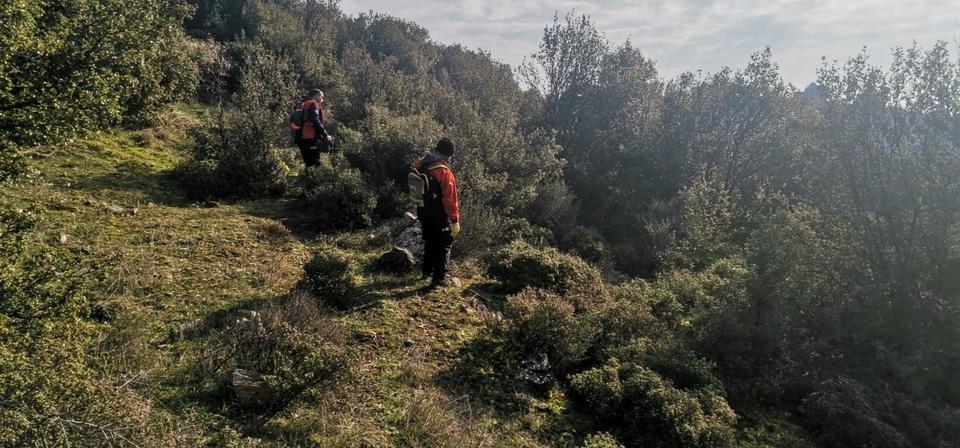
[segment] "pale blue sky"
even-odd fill
[[[948,41],[955,50],[960,38],[960,0],[820,0],[804,1],[782,0],[528,0],[342,0],[341,7],[350,16],[371,10],[414,21],[428,30],[435,41],[489,50],[494,57],[515,67],[537,48],[544,27],[559,9],[561,15],[571,9],[589,15],[611,43],[618,44],[628,39],[648,57],[655,59],[662,77],[668,78],[688,70],[716,71],[723,66],[743,67],[751,54],[770,44],[785,80],[801,88],[813,80],[821,57],[843,60],[858,53],[865,45],[873,62],[888,65],[892,46],[910,46],[915,39],[921,46],[928,47],[938,40]]]

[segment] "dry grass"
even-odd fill
[[[401,436],[400,440],[405,444],[412,447],[451,447],[486,447],[493,446],[494,434],[485,430],[473,422],[469,402],[465,397],[451,399],[436,390],[414,390],[412,396],[408,397],[398,413],[397,427]]]

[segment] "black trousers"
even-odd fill
[[[424,251],[422,269],[422,274],[426,276],[431,276],[434,283],[443,281],[449,269],[450,255],[453,242],[453,238],[448,231],[441,231],[427,232],[425,228],[424,234]]]
[[[297,143],[301,152],[305,167],[318,166],[321,149],[320,143],[316,140],[310,140],[306,141],[301,141]]]

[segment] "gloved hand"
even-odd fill
[[[461,229],[460,224],[459,222],[453,222],[450,227],[451,235],[451,236],[456,237],[460,234]]]

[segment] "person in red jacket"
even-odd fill
[[[320,89],[311,89],[301,105],[305,115],[301,129],[297,132],[295,140],[302,154],[305,166],[310,167],[318,164],[321,151],[326,145],[332,143],[333,137],[328,134],[323,124],[324,118],[323,106],[324,94]]]
[[[437,144],[435,150],[416,162],[413,168],[422,173],[428,173],[430,182],[429,191],[422,207],[417,207],[417,216],[421,225],[424,244],[424,251],[422,269],[422,279],[432,278],[431,287],[448,286],[450,282],[446,277],[453,240],[460,234],[460,207],[455,176],[449,166],[449,162],[455,150],[455,144],[448,138],[443,138]]]

